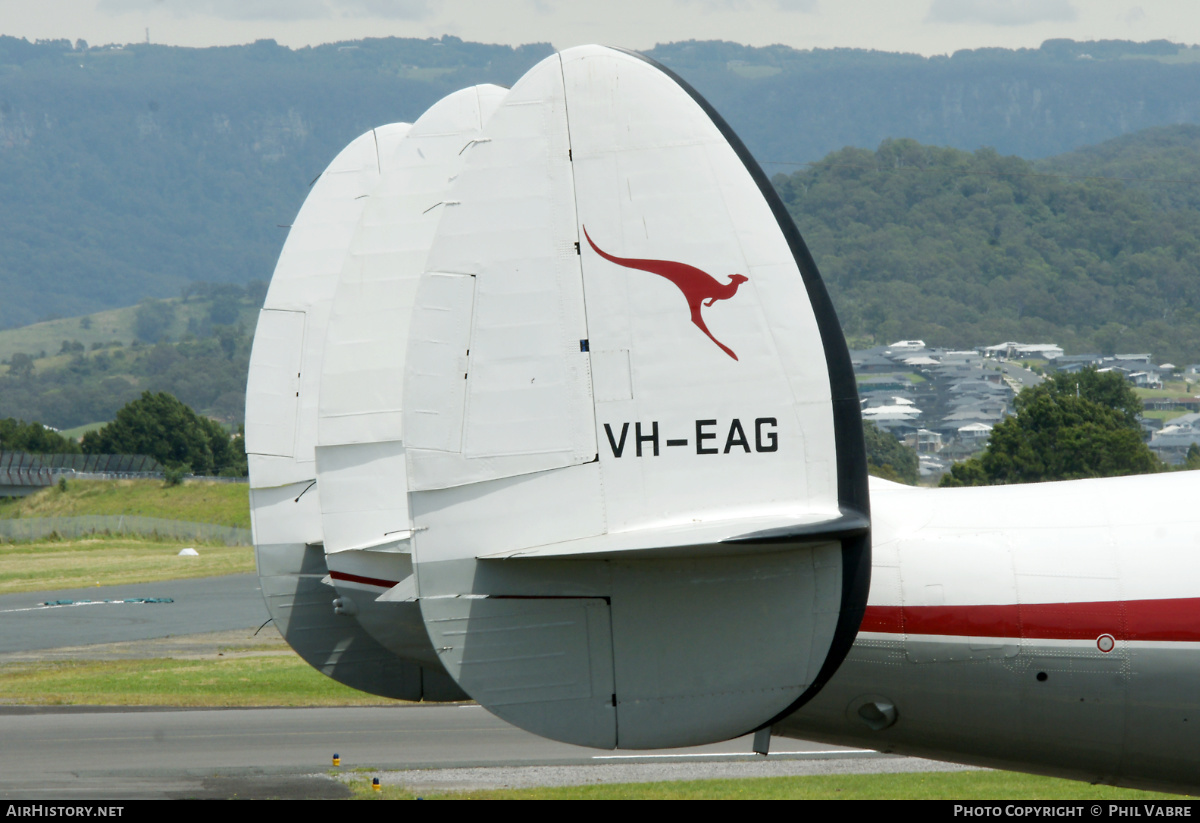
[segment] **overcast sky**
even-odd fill
[[[781,43],[798,48],[850,47],[937,54],[978,47],[1035,47],[1048,38],[1149,40],[1163,38],[1190,44],[1200,43],[1200,4],[1191,0],[0,0],[0,34],[34,39],[84,39],[92,45],[144,41],[148,29],[151,42],[187,46],[231,45],[269,37],[291,47],[368,37],[428,37],[452,34],[471,41],[513,44],[550,41],[557,49],[590,42],[645,50],[657,43],[696,39],[720,39],[755,45]]]

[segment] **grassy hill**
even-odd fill
[[[246,528],[251,528],[247,484],[190,481],[179,486],[169,487],[159,480],[71,480],[65,492],[56,487],[48,488],[28,497],[11,500],[0,500],[0,519],[35,517],[98,515],[133,515]]]
[[[39,422],[63,431],[112,419],[119,409],[145,391],[170,393],[198,412],[233,426],[242,420],[251,336],[267,285],[260,282],[247,287],[198,283],[181,299],[154,301],[77,318],[52,320],[0,332],[0,417]]]
[[[35,371],[60,367],[70,360],[70,354],[61,352],[64,341],[81,343],[88,352],[119,346],[129,346],[139,339],[136,330],[136,316],[139,306],[133,305],[78,317],[51,319],[25,326],[0,330],[0,362],[9,362],[14,354],[23,353],[36,357]],[[211,309],[210,301],[184,301],[178,297],[161,301],[172,308],[174,317],[161,336],[177,341],[208,320]],[[234,326],[238,323],[252,329],[257,319],[257,306],[245,305],[239,307]]]
[[[48,357],[59,351],[63,341],[78,340],[89,349],[94,345],[107,346],[112,343],[129,344],[134,340],[132,329],[135,307],[108,310],[89,315],[86,321],[82,317],[55,319],[17,328],[0,330],[0,361],[9,361],[14,354],[21,353],[36,355],[45,350]]]

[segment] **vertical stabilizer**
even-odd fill
[[[568,50],[533,67],[502,102],[453,187],[418,291],[404,387],[416,593],[434,647],[459,685],[497,715],[542,735],[592,746],[638,748],[696,744],[743,734],[791,710],[818,689],[848,651],[865,604],[869,571],[866,478],[856,393],[844,342],[815,268],[794,226],[741,144],[698,96],[666,71],[635,55],[595,46]]]

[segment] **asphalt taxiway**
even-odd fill
[[[93,644],[145,640],[170,636],[257,627],[269,618],[256,575],[244,574],[169,581],[0,595],[0,654]],[[128,599],[172,599],[172,603],[124,603]],[[43,606],[43,603],[70,600],[70,605]]]
[[[399,705],[375,708],[177,710],[137,710],[0,708],[0,734],[10,755],[0,776],[0,799],[40,800],[238,797],[333,798],[348,794],[336,775],[364,768],[388,783],[399,783],[421,793],[485,788],[865,772],[907,772],[960,767],[778,738],[773,741],[774,753],[766,757],[751,754],[749,737],[694,749],[628,753],[601,752],[545,740],[516,729],[474,705]],[[332,768],[333,754],[340,754],[341,768]]]
[[[7,756],[0,773],[0,798],[38,800],[236,797],[333,798],[349,794],[335,774],[357,768],[369,768],[384,781],[428,792],[479,788],[870,771],[906,772],[960,767],[777,738],[768,757],[752,755],[749,737],[695,749],[632,753],[602,752],[548,741],[516,729],[474,705],[396,704],[382,707],[222,709],[152,709],[0,706],[0,736]],[[249,642],[267,615],[254,575],[0,596],[0,661],[212,654],[233,635]],[[133,598],[172,598],[172,603],[101,603]],[[93,603],[43,607],[38,604],[58,599]],[[341,770],[331,767],[334,753],[341,755]]]

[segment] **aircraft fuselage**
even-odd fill
[[[1200,790],[1200,540],[1191,506],[1200,491],[1200,472],[1156,476],[934,491],[872,483],[873,571],[868,611],[853,649],[834,677],[810,703],[774,727],[774,733],[986,766],[1023,770],[1093,782],[1178,792]]]

